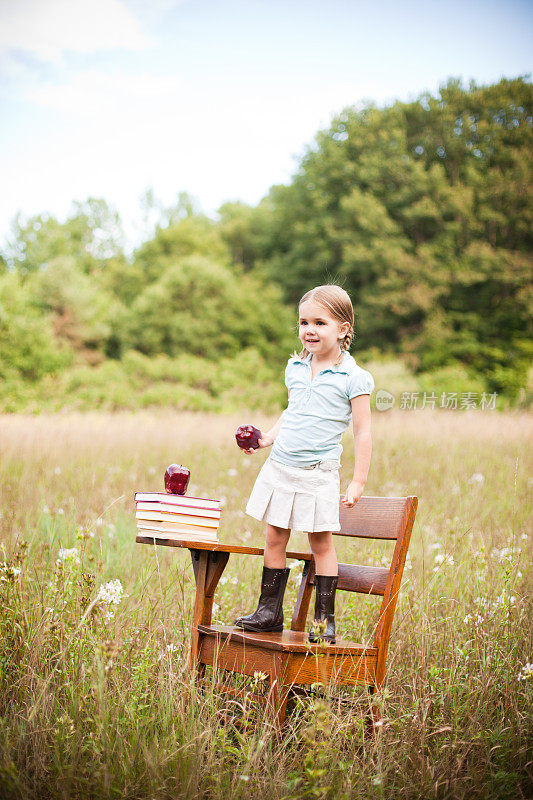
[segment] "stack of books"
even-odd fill
[[[140,535],[148,536],[157,539],[185,540],[215,542],[219,542],[217,534],[220,523],[220,501],[210,499],[155,492],[135,492],[137,527]]]

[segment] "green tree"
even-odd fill
[[[73,258],[81,271],[91,274],[97,274],[103,269],[108,258],[117,257],[123,250],[123,236],[119,214],[102,199],[90,198],[82,203],[74,201],[71,214],[63,224],[54,217],[47,214],[36,215],[26,220],[18,213],[12,224],[12,231],[5,254],[6,259],[11,268],[16,270],[23,276],[37,272],[42,269],[54,259],[63,256]]]
[[[165,227],[158,227],[153,238],[142,245],[136,252],[134,256],[134,268],[139,277],[139,292],[143,289],[145,284],[156,281],[181,258],[196,254],[224,263],[228,261],[227,247],[221,237],[217,224],[204,215],[189,213],[185,213],[181,218],[177,218]]]
[[[58,338],[63,340],[92,363],[97,363],[107,355],[112,355],[116,349],[116,343],[113,338],[116,333],[116,324],[123,312],[121,304],[101,289],[93,277],[81,272],[72,256],[61,256],[53,259],[42,269],[31,275],[27,282],[28,290],[31,294],[31,302],[36,311],[53,320],[54,333]]]
[[[63,369],[72,362],[72,353],[68,348],[62,347],[53,334],[53,322],[51,316],[38,313],[31,301],[31,294],[21,280],[20,276],[15,274],[6,274],[0,277],[0,378],[4,381],[20,379],[28,381],[36,381],[46,375],[55,373]]]
[[[514,395],[525,379],[531,341],[531,299],[528,290],[532,275],[531,247],[532,213],[530,201],[533,151],[532,86],[523,77],[486,87],[471,83],[467,90],[454,78],[442,86],[436,98],[426,92],[412,103],[397,102],[388,107],[346,108],[333,120],[329,129],[320,131],[304,156],[290,185],[273,187],[268,195],[270,241],[263,241],[252,268],[282,287],[284,299],[294,303],[311,285],[339,281],[350,294],[355,304],[357,345],[405,354],[415,371],[459,362],[483,375],[488,385]],[[251,234],[240,230],[242,241]]]
[[[162,353],[174,356],[187,352],[216,362],[220,357],[237,355],[245,347],[254,346],[262,356],[278,360],[284,358],[297,341],[289,329],[294,325],[294,313],[282,305],[279,290],[274,286],[265,287],[257,278],[237,272],[202,255],[194,254],[168,263],[158,280],[148,285],[132,305],[125,335],[127,345],[147,355]]]

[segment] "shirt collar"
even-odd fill
[[[322,372],[339,372],[349,374],[349,370],[347,366],[347,359],[349,356],[349,354],[345,353],[341,365],[337,366],[330,366],[325,368]],[[306,357],[302,359],[298,357],[293,358],[293,363],[297,363],[310,364],[312,354],[308,353]]]

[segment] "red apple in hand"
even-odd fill
[[[190,476],[189,468],[173,463],[167,469],[164,476],[165,490],[168,493],[180,495],[185,495]]]
[[[259,446],[259,440],[262,436],[261,431],[252,425],[242,425],[237,430],[235,436],[238,446],[242,449],[257,449]]]

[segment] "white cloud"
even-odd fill
[[[0,52],[21,50],[44,62],[60,63],[63,55],[67,51],[86,54],[105,49],[119,49],[138,50],[153,46],[153,41],[142,30],[138,19],[118,0],[31,0],[12,0],[0,4]]]
[[[140,101],[150,106],[158,105],[163,100],[170,101],[182,86],[182,81],[178,76],[171,74],[166,75],[132,74],[117,70],[111,73],[95,69],[91,69],[75,74],[70,81],[61,84],[50,82],[28,88],[24,94],[28,100],[44,107],[75,116],[87,116],[102,115],[116,117],[131,108],[131,103]],[[147,113],[145,104],[143,113]]]

